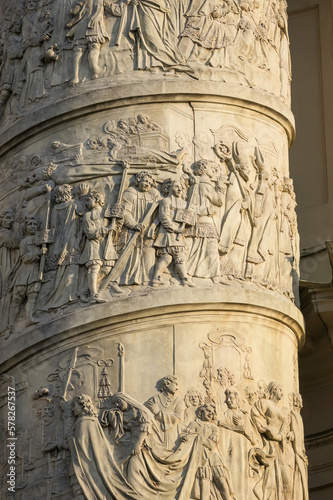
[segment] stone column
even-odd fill
[[[12,463],[11,447],[2,450],[3,474],[1,495],[14,494],[16,499],[137,499],[307,500],[307,462],[304,450],[298,378],[297,352],[304,342],[303,319],[297,307],[298,273],[298,238],[293,185],[289,177],[288,149],[294,138],[294,123],[289,101],[290,67],[285,1],[135,0],[30,1],[11,3],[2,11],[0,98],[1,123],[0,246],[2,435],[16,452]]]

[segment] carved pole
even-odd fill
[[[120,359],[119,370],[119,392],[125,392],[125,349],[123,345],[119,341],[118,346],[118,355]]]
[[[117,281],[121,275],[124,269],[129,256],[139,236],[143,232],[137,231],[131,235],[131,237],[125,247],[120,257],[117,261],[111,272],[102,282],[100,288],[100,292],[106,289],[109,283]],[[158,202],[153,202],[147,211],[142,221],[139,223],[143,225],[143,231],[144,231],[158,206]]]
[[[75,347],[74,351],[73,351],[66,379],[64,389],[63,398],[65,401],[66,397],[68,388],[73,370],[75,367],[77,359],[78,347]]]
[[[194,178],[194,182],[195,182],[193,186],[187,203],[186,210],[186,211],[190,211],[193,201],[198,190],[198,183],[197,179]],[[187,222],[185,221],[184,221],[180,224],[180,228],[182,231],[183,232],[185,228]],[[178,233],[176,237],[176,240],[179,241],[180,235],[180,233]]]
[[[48,190],[47,195],[47,207],[45,221],[45,230],[44,232],[45,234],[43,238],[45,241],[45,238],[48,239],[47,232],[49,225],[50,216],[51,212],[51,190]],[[42,281],[44,272],[44,269],[46,261],[46,254],[42,253],[40,260],[39,279],[41,281]],[[42,250],[45,250],[47,247],[47,245],[44,241],[42,245]]]
[[[107,237],[107,240],[104,253],[104,258],[108,261],[108,255],[113,244],[112,240],[113,236],[113,231],[115,230],[117,218],[121,218],[115,216],[118,208],[121,216],[124,208],[121,204],[121,202],[125,186],[125,183],[128,171],[130,167],[130,164],[126,162],[123,162],[124,170],[123,170],[121,182],[117,198],[116,204],[112,207],[110,211],[113,216],[112,219],[111,224],[109,227],[109,233]]]

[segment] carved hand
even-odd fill
[[[133,229],[137,231],[138,231],[142,232],[145,228],[145,226],[141,223],[139,223],[135,225]]]
[[[291,442],[294,441],[295,437],[294,434],[295,433],[291,431],[287,433],[286,438],[287,442]]]
[[[142,446],[138,445],[132,450],[131,455],[134,456],[139,456],[141,452],[141,447]]]
[[[232,419],[234,425],[236,426],[240,426],[242,423],[241,417],[237,416],[233,416]]]

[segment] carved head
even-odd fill
[[[141,171],[136,175],[135,182],[135,186],[138,187],[141,192],[145,192],[150,191],[151,187],[155,187],[155,181],[151,174],[147,171]]]
[[[169,375],[164,377],[159,381],[157,385],[160,392],[167,393],[173,395],[177,392],[178,388],[178,381],[176,377],[174,376]]]
[[[0,226],[6,229],[11,229],[15,220],[15,210],[13,209],[7,209],[1,213],[0,218]]]
[[[225,391],[226,399],[225,401],[229,409],[235,409],[239,408],[240,404],[238,392],[234,389],[228,389]]]
[[[26,3],[27,12],[28,11],[35,11],[37,8],[37,0],[27,0]]]
[[[233,372],[227,368],[223,368],[221,367],[217,369],[217,380],[219,381],[220,385],[227,387],[231,386],[235,384],[235,378]]]
[[[184,178],[180,177],[177,178],[173,179],[170,179],[172,178],[166,180],[161,184],[160,189],[161,193],[165,196],[167,196],[170,194],[178,198],[185,198],[187,189],[186,184]]]
[[[137,117],[138,122],[142,124],[147,124],[149,123],[149,119],[148,115],[141,114],[140,113]]]
[[[184,400],[186,407],[191,407],[189,406],[197,407],[201,406],[204,402],[204,398],[202,394],[197,390],[193,389],[189,389],[191,390],[188,390],[184,398]]]
[[[87,416],[91,416],[96,417],[98,416],[97,412],[94,407],[90,397],[86,395],[80,394],[82,395],[77,396],[73,399],[72,406],[72,410],[74,414],[76,417]]]
[[[214,405],[211,401],[210,403],[206,403],[198,408],[197,412],[196,412],[199,419],[203,421],[207,421],[210,422],[216,420],[217,416],[217,410],[215,404]]]
[[[263,380],[259,380],[257,384],[257,391],[258,399],[266,399],[268,394],[268,389],[266,384]]]
[[[27,216],[25,222],[25,233],[28,235],[33,235],[40,229],[41,225],[41,220],[36,216]]]
[[[246,386],[245,389],[245,396],[250,406],[253,406],[257,399],[257,393],[252,387],[248,386]]]
[[[293,408],[299,411],[302,409],[303,405],[302,397],[300,394],[295,392],[295,393],[292,394],[293,400]]]
[[[125,412],[129,407],[128,403],[122,397],[118,396],[113,402],[113,404],[123,412]]]
[[[72,188],[70,185],[64,184],[65,185],[58,186],[55,191],[54,198],[55,203],[61,203],[69,200],[72,199]]]
[[[273,381],[268,384],[269,399],[270,399],[273,401],[277,402],[282,399],[283,395],[282,389],[280,385],[277,382]]]
[[[21,33],[22,25],[22,21],[19,19],[17,19],[13,21],[10,27],[10,30],[12,33],[19,34]]]
[[[129,127],[127,122],[128,121],[124,119],[120,119],[117,124],[118,128],[126,132],[130,131],[129,130]]]
[[[192,165],[192,170],[193,168],[194,175],[199,176],[203,175],[203,174],[207,173],[208,167],[208,162],[205,160],[199,160]]]
[[[219,175],[220,171],[220,166],[218,165],[214,162],[207,160],[200,160],[194,163],[193,162],[192,168],[194,175],[199,177],[205,175],[207,176],[214,181],[217,180],[217,176]]]
[[[191,143],[190,142],[187,134],[181,131],[177,131],[175,137],[175,141],[180,148],[183,148],[187,146],[191,147]]]
[[[92,210],[98,203],[101,207],[104,206],[105,200],[104,196],[98,191],[93,189],[91,189],[88,194],[86,198],[86,203],[88,210]]]

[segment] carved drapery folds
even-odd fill
[[[33,498],[202,500],[266,500],[274,494],[280,500],[307,500],[305,456],[295,360],[298,342],[302,342],[302,323],[296,308],[298,280],[298,241],[295,194],[288,172],[287,148],[294,135],[289,100],[290,72],[285,0],[20,0],[11,3],[4,1],[0,42],[0,112],[4,132],[0,170],[0,338],[5,348],[1,358],[14,369],[17,393],[17,499]],[[29,382],[27,394],[19,390],[25,375]]]
[[[176,375],[166,375],[156,382],[157,393],[145,401],[140,401],[124,390],[125,380],[123,373],[127,348],[120,344],[109,353],[92,346],[75,347],[62,354],[54,371],[34,394],[31,402],[35,416],[33,429],[26,426],[18,432],[20,442],[24,440],[26,451],[21,458],[22,482],[20,487],[28,499],[36,487],[45,497],[65,494],[72,498],[144,499],[148,500],[158,496],[169,500],[254,498],[266,498],[273,490],[283,499],[307,500],[307,460],[304,449],[302,421],[300,415],[302,397],[294,391],[287,399],[277,381],[248,380],[246,370],[239,370],[246,363],[251,371],[255,353],[247,346],[239,343],[237,331],[214,330],[196,349],[203,354],[203,363],[196,387],[183,387]],[[51,462],[53,474],[47,476],[47,485],[36,482],[37,477],[44,477]]]
[[[230,285],[257,290],[265,289],[293,300],[298,277],[298,242],[294,192],[291,180],[281,175],[280,160],[273,141],[266,139],[248,139],[238,128],[224,126],[204,137],[195,137],[192,144],[188,137],[177,132],[175,140],[181,148],[170,153],[170,138],[165,134],[161,125],[142,114],[135,117],[106,122],[102,127],[104,134],[73,145],[53,141],[44,157],[35,156],[11,159],[11,176],[6,182],[15,182],[20,202],[2,212],[1,247],[4,254],[0,264],[2,280],[1,301],[10,303],[9,311],[1,326],[6,337],[32,324],[47,322],[50,314],[60,315],[97,303],[119,300],[129,294],[156,293],[169,287],[218,287]],[[215,141],[212,160],[207,158],[209,140]],[[194,147],[201,159],[194,162]]]
[[[81,84],[87,80],[106,79],[115,83],[121,74],[130,73],[140,79],[183,77],[189,79],[209,80],[256,87],[289,102],[291,73],[285,0],[261,2],[249,0],[165,0],[156,2],[148,0],[122,0],[46,1],[28,0],[24,2],[10,3],[4,11],[1,31],[0,112],[1,117],[20,116],[27,106],[41,99],[60,86]]]

